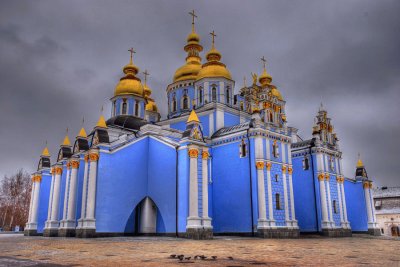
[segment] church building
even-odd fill
[[[259,75],[252,72],[252,83],[235,91],[235,81],[216,46],[215,33],[211,31],[211,47],[202,59],[203,46],[195,29],[195,13],[192,11],[192,27],[184,47],[186,59],[183,65],[177,69],[170,84],[165,88],[169,111],[165,119],[161,117],[147,78],[148,72],[144,71],[144,82],[139,76],[139,68],[133,60],[134,49],[129,50],[131,54],[129,63],[123,67],[123,73],[111,96],[112,110],[108,119],[101,115],[95,127],[87,133],[83,127],[71,142],[67,133],[52,162],[47,145],[40,156],[37,170],[32,176],[33,186],[26,235],[74,237],[98,237],[122,235],[163,235],[185,237],[195,239],[210,239],[215,235],[239,235],[269,238],[296,238],[301,233],[318,233],[332,237],[351,236],[352,231],[379,234],[371,192],[372,184],[360,159],[357,165],[355,178],[344,177],[342,165],[342,153],[331,119],[322,104],[316,115],[310,139],[301,139],[296,128],[288,125],[285,109],[286,102],[279,89],[272,82],[272,76],[267,72],[265,58]]]

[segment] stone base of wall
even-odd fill
[[[257,236],[263,238],[298,238],[299,236],[299,229],[287,228],[277,228],[275,229],[258,229],[257,232]]]
[[[347,229],[340,228],[336,229],[322,229],[322,234],[323,236],[332,237],[350,237],[352,236],[352,232],[351,229]]]
[[[58,235],[58,229],[57,229],[51,228],[53,229],[44,229],[43,236],[46,237],[57,237]]]
[[[58,236],[61,237],[75,237],[75,232],[76,234],[75,228],[60,228],[58,231]]]
[[[189,228],[186,230],[186,234],[185,237],[190,239],[201,240],[213,239],[213,233],[212,229],[208,228],[202,229],[204,228]]]
[[[37,230],[36,229],[32,230],[34,229],[28,229],[24,230],[24,236],[39,236],[42,234],[37,233]]]
[[[94,229],[76,229],[75,232],[75,237],[82,238],[93,238],[97,237],[96,234],[96,230]]]
[[[368,234],[375,236],[381,236],[381,230],[378,228],[371,228],[369,229],[368,230]]]

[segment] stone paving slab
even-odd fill
[[[227,237],[217,237],[213,240],[207,240],[199,241],[167,237],[123,237],[88,239],[66,238],[26,237],[21,235],[0,235],[0,266],[134,266],[292,266],[400,266],[400,239],[391,239],[359,235],[349,238],[327,238],[316,236],[308,236],[297,239],[270,239]],[[183,259],[171,258],[172,254],[179,255],[184,255]],[[194,259],[195,255],[205,255],[206,259]],[[214,255],[217,259],[211,259]]]

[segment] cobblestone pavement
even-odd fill
[[[25,237],[21,235],[0,235],[0,266],[119,266],[244,266],[359,266],[363,265],[378,266],[400,266],[400,239],[395,240],[381,237],[370,237],[366,235],[356,235],[351,238],[325,238],[316,236],[297,239],[269,239],[226,237],[218,237],[213,240],[200,241],[163,237],[124,237],[87,239],[63,238]],[[171,254],[179,255],[183,254],[186,259],[182,260],[171,258]],[[205,255],[205,259],[194,259],[194,255]],[[215,260],[210,257],[217,256]]]

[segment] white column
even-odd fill
[[[331,224],[332,228],[334,226],[333,213],[332,203],[331,199],[330,182],[330,174],[328,173],[326,173],[325,176],[327,191],[328,202],[329,220]]]
[[[205,147],[202,152],[202,197],[203,217],[202,215],[203,226],[207,228],[212,228],[211,223],[211,219],[209,218],[208,203],[208,162],[209,156],[208,149]]]
[[[28,221],[27,224],[31,223],[32,219],[31,216],[32,218],[32,210],[34,194],[35,187],[35,183],[33,182],[34,178],[34,175],[31,176],[32,181],[31,196],[30,201],[30,205],[28,217]]]
[[[266,164],[267,172],[267,179],[268,201],[269,216],[268,218],[270,222],[270,226],[275,226],[275,222],[274,218],[273,207],[272,189],[271,176],[271,166],[272,166],[271,162],[267,162]],[[267,141],[269,144],[268,140]]]
[[[286,171],[287,168],[286,165],[282,165],[282,173],[283,185],[284,197],[285,215],[285,220],[287,225],[288,225],[290,220],[289,217],[289,209],[287,189]],[[284,150],[285,149],[281,150],[284,151]]]
[[[89,152],[90,163],[89,172],[88,186],[87,201],[87,208],[86,217],[84,225],[85,228],[91,228],[91,229],[95,228],[95,213],[96,195],[97,173],[97,165],[99,158],[99,154],[97,150],[93,150]]]
[[[81,211],[81,215],[79,220],[78,221],[78,228],[81,228],[83,223],[83,221],[86,217],[87,197],[87,189],[88,179],[89,159],[89,155],[87,154],[85,154],[84,159],[85,160],[84,171],[83,185],[82,192]]]
[[[366,203],[367,212],[368,220],[368,224],[369,228],[373,228],[369,226],[373,224],[373,219],[372,208],[371,203],[369,187],[370,189],[370,184],[368,181],[364,181],[363,184],[364,191]]]
[[[264,151],[263,140],[261,136],[257,135],[254,139],[255,148],[255,152],[257,176],[257,180],[258,210],[258,219],[257,228],[262,229],[268,226],[267,224],[266,215],[265,191],[264,176]]]
[[[187,228],[201,228],[201,220],[198,214],[198,168],[197,164],[199,151],[197,146],[193,145],[188,145],[188,151],[190,160],[189,181],[189,216],[187,219]]]
[[[289,181],[289,188],[290,198],[291,210],[291,214],[292,226],[296,226],[297,228],[297,222],[295,214],[294,198],[293,187],[292,175],[293,169],[291,165],[290,165],[288,169]]]
[[[224,110],[223,110],[219,108],[217,108],[216,111],[216,127],[215,131],[217,131],[222,128],[224,127]]]
[[[58,218],[59,210],[60,195],[61,181],[61,177],[63,170],[62,165],[58,164],[53,168],[54,175],[54,179],[53,194],[52,198],[51,211],[50,220],[47,224],[46,228],[58,228],[59,224]]]
[[[342,201],[341,182],[341,178],[339,177],[336,178],[337,184],[337,190],[339,206],[340,221],[343,228],[344,222],[343,210]]]
[[[68,200],[69,195],[70,179],[70,161],[67,161],[66,168],[67,166],[67,170],[65,182],[64,200],[63,207],[63,214],[62,219],[60,222],[60,227],[64,227],[65,220],[67,219]]]
[[[214,112],[213,112],[209,114],[209,136],[211,137],[213,135],[214,131]]]
[[[320,196],[322,211],[322,228],[330,228],[328,216],[327,204],[326,201],[325,182],[325,178],[324,174],[320,173],[318,176],[320,192]]]
[[[36,227],[34,228],[37,228],[38,218],[38,211],[40,192],[40,185],[42,178],[42,176],[40,175],[36,175],[34,182],[35,186],[34,197],[34,199],[32,207],[31,223],[35,225]]]
[[[51,220],[52,204],[53,200],[53,196],[54,192],[53,193],[54,188],[55,172],[53,168],[54,167],[52,167],[50,172],[52,176],[51,181],[51,185],[49,197],[48,210],[47,220],[46,223],[47,225],[47,221],[49,221]]]
[[[68,228],[75,228],[76,215],[76,209],[77,187],[78,171],[79,165],[79,159],[75,158],[71,160],[71,170],[70,181],[69,190],[68,205],[66,219],[67,219],[66,226]]]
[[[348,221],[347,214],[347,207],[345,195],[344,186],[344,177],[341,177],[342,181],[342,183],[340,185],[341,191],[342,203],[343,209],[344,221],[346,225],[346,228],[350,228],[350,225]]]

